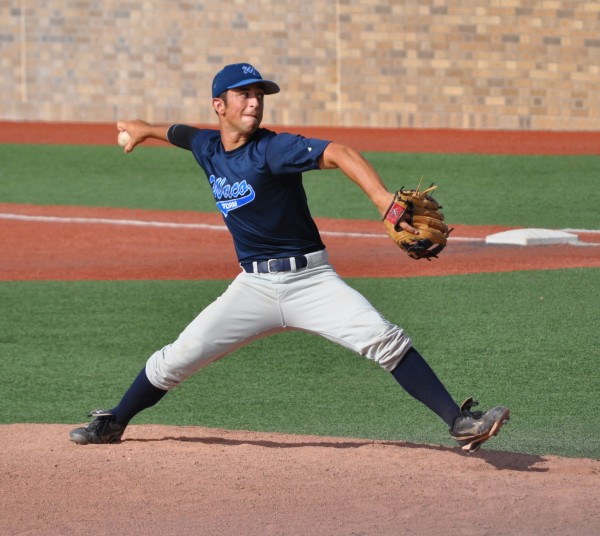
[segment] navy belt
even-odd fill
[[[265,260],[245,263],[241,263],[241,267],[248,273],[270,273],[295,271],[307,267],[308,261],[305,255],[286,258]]]

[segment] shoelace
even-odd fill
[[[86,428],[87,431],[97,433],[95,434],[101,435],[106,429],[112,420],[109,416],[100,416],[93,420]]]
[[[470,417],[477,420],[482,418],[481,417],[483,416],[483,412],[479,411],[470,411],[472,410],[470,409],[480,404],[476,401],[472,401],[468,403],[467,403],[463,409],[461,414],[465,417]]]

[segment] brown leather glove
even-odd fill
[[[447,238],[451,231],[444,222],[444,216],[441,210],[442,206],[428,194],[438,187],[432,184],[429,188],[422,191],[401,189],[397,191],[393,200],[382,220],[391,239],[413,259],[432,258],[437,257],[447,244]],[[419,230],[419,234],[415,235],[400,228],[400,222],[403,220]]]

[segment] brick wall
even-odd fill
[[[210,99],[210,84],[214,73],[227,63],[250,60],[267,77],[273,77],[284,88],[281,94],[267,98],[266,124],[401,127],[563,130],[600,130],[600,1],[549,0],[223,0],[1,0],[0,7],[0,120],[103,121],[137,117],[159,122],[179,121],[214,123]]]

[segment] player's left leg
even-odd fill
[[[397,366],[392,372],[393,377],[409,394],[435,412],[450,428],[460,415],[460,409],[438,377],[425,360],[415,348],[411,347]]]
[[[303,284],[302,274],[291,277],[291,284],[282,308],[287,325],[319,334],[374,361],[391,373],[396,380],[408,393],[435,413],[449,426],[451,434],[467,452],[473,452],[485,441],[497,433],[508,417],[508,409],[498,406],[484,413],[470,411],[470,406],[458,406],[444,385],[419,352],[412,346],[412,342],[402,329],[386,320],[368,301],[364,296],[349,286],[329,267],[320,268],[321,274],[313,275]]]
[[[289,278],[290,285],[282,305],[285,321],[288,326],[313,332],[344,346],[378,363],[381,367],[390,372],[402,387],[412,396],[427,406],[451,426],[460,414],[460,409],[436,375],[423,358],[412,346],[412,341],[400,327],[386,320],[361,293],[352,288],[329,267],[315,269],[309,278],[303,279],[302,274]]]

